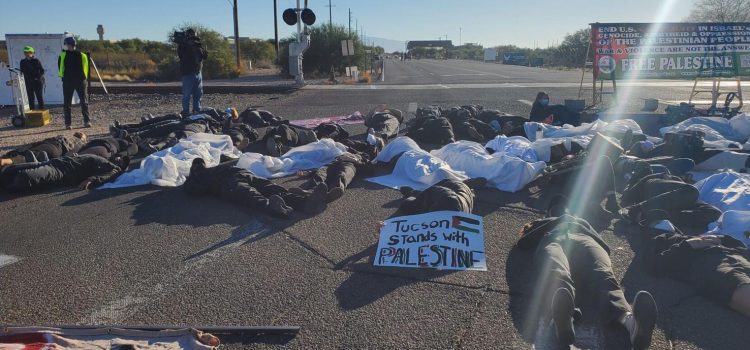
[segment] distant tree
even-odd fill
[[[698,0],[695,4],[691,13],[687,20],[693,22],[746,22],[750,21],[750,0]]]
[[[591,39],[591,30],[588,28],[584,28],[572,34],[567,35],[557,49],[553,56],[554,60],[560,65],[571,67],[580,67],[584,65],[587,59],[586,54],[589,48]]]
[[[241,39],[241,58],[253,61],[253,65],[257,62],[272,62],[275,58],[275,50],[274,46],[271,42],[264,40],[243,38],[245,39]]]
[[[356,34],[349,34],[347,28],[343,26],[323,24],[325,25],[308,27],[308,31],[311,37],[311,45],[304,54],[303,69],[305,73],[329,73],[331,67],[340,72],[344,70],[344,66],[355,65],[364,70],[366,55],[365,51],[374,48],[364,46],[359,38]],[[288,47],[290,43],[296,40],[293,35],[280,41],[279,63],[284,71],[288,72],[289,62],[289,52]],[[346,57],[342,56],[341,45],[341,41],[348,39],[354,41],[355,52],[353,57]]]

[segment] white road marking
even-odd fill
[[[262,237],[272,232],[270,228],[259,222],[253,222],[247,225],[236,228],[227,239],[203,250],[186,260],[183,265],[160,281],[154,281],[142,280],[140,291],[137,295],[128,295],[109,302],[97,309],[93,310],[90,314],[79,321],[79,323],[90,324],[116,324],[121,323],[134,315],[150,303],[157,302],[166,296],[188,276],[195,275],[202,268],[225,255],[230,254],[237,248]]]
[[[522,100],[517,100],[517,101],[527,105],[530,106],[534,105],[532,104],[534,103],[528,100],[526,100],[520,99]]]
[[[17,262],[21,259],[20,258],[10,255],[0,254],[0,268]]]
[[[306,90],[367,90],[371,89],[380,90],[427,90],[444,89],[448,88],[453,89],[479,89],[504,88],[578,88],[580,83],[571,82],[567,83],[553,82],[547,83],[541,82],[539,83],[493,83],[471,84],[426,84],[404,85],[389,84],[366,85],[308,85],[302,88]],[[693,83],[688,81],[682,82],[642,81],[640,82],[626,82],[618,83],[618,87],[670,87],[674,88],[685,87],[692,87]],[[750,81],[748,82],[743,82],[743,86],[750,87]]]
[[[448,77],[465,76],[486,76],[491,74],[481,73],[466,73],[464,74],[455,74],[439,75],[442,77]]]

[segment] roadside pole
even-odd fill
[[[381,77],[380,81],[383,82],[385,81],[385,69],[386,61],[384,57],[381,61]]]
[[[297,20],[297,43],[302,43],[302,28],[301,23],[302,25],[301,14],[302,10],[300,7],[300,0],[296,0],[297,6],[296,10]],[[304,86],[305,82],[304,79],[303,68],[300,63],[298,75],[296,77],[296,83],[301,86]]]

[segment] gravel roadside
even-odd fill
[[[70,136],[77,131],[82,131],[93,137],[106,135],[109,129],[109,125],[115,120],[125,123],[136,122],[149,113],[157,116],[181,111],[181,95],[175,94],[118,94],[111,95],[112,101],[108,101],[104,95],[92,95],[89,107],[93,127],[89,129],[83,128],[79,105],[73,106],[72,114],[73,130],[64,130],[63,107],[59,106],[49,108],[53,119],[51,123],[43,127],[16,128],[11,125],[11,116],[16,113],[15,106],[10,106],[0,109],[0,151],[7,151],[17,146],[30,143],[58,135],[65,135]],[[270,99],[282,98],[283,94],[205,94],[202,99],[203,106],[224,109],[231,105],[241,111],[248,107],[262,105]]]

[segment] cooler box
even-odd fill
[[[39,127],[47,125],[52,122],[51,116],[49,110],[35,110],[29,111],[25,113],[27,120],[27,126],[35,127]]]

